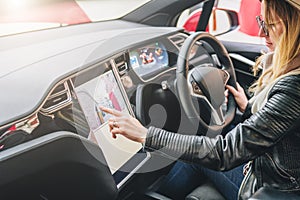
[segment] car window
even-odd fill
[[[264,39],[258,36],[258,27],[255,18],[260,12],[260,2],[251,0],[220,0],[216,2],[213,11],[210,17],[208,27],[207,25],[206,31],[216,36],[219,40],[242,42],[257,44],[264,44]],[[181,13],[180,17],[176,26],[182,28],[189,32],[195,32],[201,13],[202,13],[203,3],[197,5],[187,9]]]

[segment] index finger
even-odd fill
[[[114,116],[120,117],[121,115],[122,117],[122,113],[121,112],[114,109],[109,108],[101,106],[100,105],[100,109],[105,112]]]
[[[235,96],[238,92],[237,91],[235,88],[229,85],[226,85],[226,87],[229,91],[230,92]]]

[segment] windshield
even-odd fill
[[[103,21],[117,19],[131,12],[151,0],[0,0],[0,36],[9,35],[24,32],[56,27],[78,24]]]

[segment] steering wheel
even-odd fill
[[[226,111],[225,115],[222,108],[224,104],[225,95],[224,93],[226,84],[230,85],[236,88],[236,77],[234,67],[227,51],[223,44],[210,34],[205,32],[197,32],[190,35],[183,44],[180,50],[177,62],[176,79],[177,80],[176,85],[179,99],[184,110],[189,120],[194,125],[199,127],[200,134],[212,137],[216,136],[218,134],[222,133],[222,130],[230,124],[234,118],[236,110],[236,103],[233,96],[229,92]],[[210,46],[212,51],[210,55],[215,54],[217,57],[219,64],[217,68],[215,63],[207,63],[196,66],[189,70],[190,64],[189,62],[192,49],[195,44],[200,45],[205,42]],[[192,100],[192,96],[202,100],[208,104],[210,113],[199,113],[205,111],[197,110]],[[201,118],[207,114],[211,116],[209,124],[208,124]]]

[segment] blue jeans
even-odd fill
[[[160,187],[158,192],[169,197],[173,199],[184,199],[191,191],[204,182],[208,179],[212,182],[220,193],[228,200],[236,200],[238,195],[238,191],[242,181],[244,177],[243,172],[243,165],[237,167],[231,170],[225,172],[221,172],[208,169],[199,165],[186,163],[178,161],[171,170],[167,176],[164,184]]]

